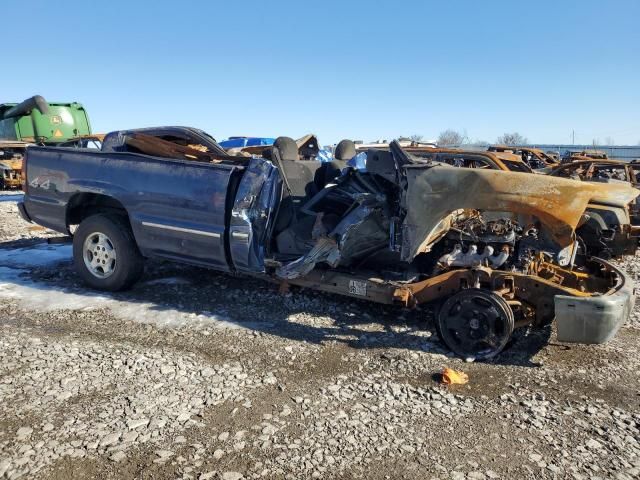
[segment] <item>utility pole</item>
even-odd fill
[[[572,130],[572,145],[575,145],[575,130]]]

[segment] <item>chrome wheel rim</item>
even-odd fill
[[[113,274],[115,270],[117,257],[115,248],[113,243],[109,237],[103,233],[98,232],[94,232],[85,239],[83,247],[83,257],[85,265],[90,273],[97,278],[103,279],[107,278]]]

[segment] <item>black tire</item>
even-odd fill
[[[138,248],[131,230],[126,218],[117,215],[95,214],[82,221],[74,234],[73,245],[73,254],[75,269],[82,279],[93,288],[106,291],[118,291],[128,289],[141,277],[144,267],[144,260]],[[107,251],[94,256],[90,249],[85,249],[86,244],[92,248],[100,249],[99,243],[93,243],[94,239],[101,235],[106,239]],[[92,264],[97,261],[97,266]]]
[[[449,297],[442,305],[436,317],[438,335],[442,340],[454,353],[463,358],[482,360],[494,357],[506,346],[514,330],[514,315],[511,308],[504,299],[497,294],[488,290],[472,288],[463,290]]]

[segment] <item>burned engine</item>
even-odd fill
[[[433,274],[441,273],[455,267],[485,267],[528,274],[533,273],[535,262],[543,261],[564,266],[569,265],[573,260],[577,246],[573,245],[569,248],[559,248],[547,237],[536,222],[522,223],[507,216],[500,217],[495,214],[473,211],[461,211],[454,219],[450,229],[438,246],[447,253],[440,256]]]

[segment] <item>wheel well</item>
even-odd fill
[[[72,225],[79,225],[85,218],[98,213],[104,213],[120,215],[124,217],[129,223],[128,213],[124,206],[117,200],[112,197],[105,195],[89,193],[79,193],[72,196],[67,205],[66,219],[66,223],[68,227]]]

